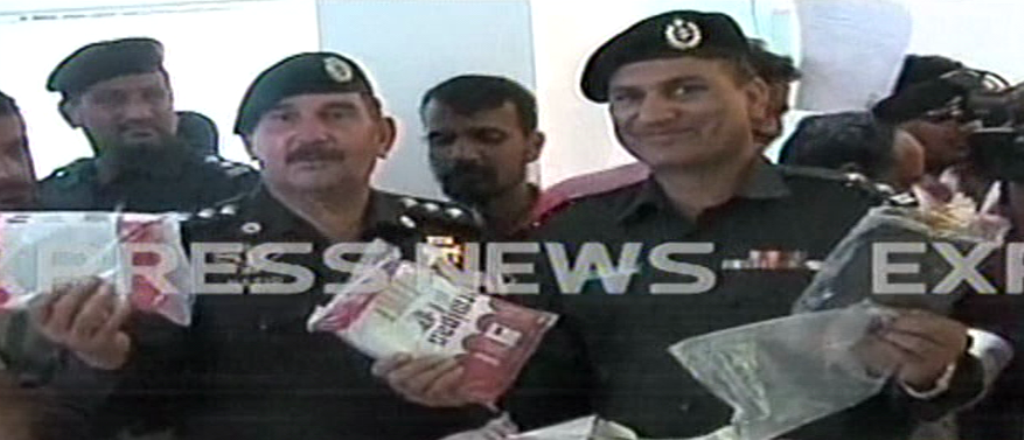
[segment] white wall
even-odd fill
[[[1024,80],[1024,25],[1024,2],[1017,0],[902,0],[912,14],[913,26],[909,53],[945,55],[962,61],[970,66],[997,72],[1013,82]]]
[[[385,103],[388,112],[398,118],[400,133],[398,143],[387,160],[380,163],[374,180],[377,187],[429,197],[440,197],[441,193],[430,172],[418,109],[419,100],[429,88],[453,76],[469,73],[504,75],[532,89],[534,84],[533,43],[530,32],[530,6],[526,0],[451,1],[447,0],[321,0],[319,13],[323,48],[353,57],[360,62],[369,73]]]

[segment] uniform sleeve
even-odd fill
[[[178,397],[188,395],[185,371],[185,330],[155,316],[143,315],[133,321],[130,332],[133,339],[133,352],[128,364],[119,371],[104,371],[91,368],[70,354],[64,353],[64,360],[53,381],[44,388],[46,398],[40,406],[34,426],[41,440],[94,439],[105,438],[124,430],[136,433],[160,430],[171,426],[187,401]]]

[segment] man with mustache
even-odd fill
[[[178,120],[174,110],[173,95],[168,74],[163,66],[163,47],[158,41],[146,38],[130,38],[89,44],[74,52],[60,63],[51,74],[47,83],[48,90],[61,93],[59,111],[72,127],[84,129],[96,157],[80,159],[56,171],[41,182],[41,200],[54,208],[72,210],[107,210],[120,209],[145,212],[172,211],[189,212],[232,197],[250,189],[257,178],[255,172],[243,165],[203,160],[203,156],[176,137]]]
[[[565,339],[549,336],[518,385],[529,400],[524,412],[513,410],[513,420],[528,427],[558,411],[575,395],[582,404],[576,415],[592,413],[634,429],[639,438],[693,438],[709,435],[730,423],[731,408],[681,367],[666,349],[685,339],[788,315],[819,263],[877,199],[878,194],[841,175],[817,170],[776,166],[765,159],[751,127],[766,118],[769,89],[750,64],[750,46],[736,22],[726,14],[688,11],[670,11],[642,20],[608,40],[587,61],[580,84],[584,97],[607,106],[618,142],[651,170],[651,176],[642,182],[576,200],[540,225],[533,238],[545,244],[559,242],[570,259],[591,243],[606,246],[613,262],[628,245],[641,244],[636,264],[592,275],[572,289],[541,267],[541,290],[561,315]],[[892,323],[858,340],[858,357],[870,371],[891,373],[891,379],[880,393],[853,407],[778,435],[790,439],[905,439],[918,420],[937,417],[979,395],[982,389],[981,362],[970,354],[967,328],[959,322],[924,310],[897,309]],[[393,359],[377,367],[395,390],[411,400],[434,406],[461,405],[466,398],[447,385],[462,374],[444,365],[431,368],[421,361]],[[748,372],[770,371],[772,367],[757,368],[760,357],[753,354],[735,360]],[[571,264],[550,251],[540,264]],[[671,263],[657,263],[660,247]],[[681,271],[675,263],[704,269]]]
[[[527,167],[539,158],[545,138],[537,128],[537,105],[534,96],[520,84],[506,78],[481,75],[464,75],[447,80],[429,90],[422,99],[420,113],[426,132],[431,168],[444,193],[453,200],[471,207],[481,214],[492,236],[507,238],[522,234],[529,225],[538,195],[538,188],[527,180]]]
[[[246,92],[234,128],[261,167],[261,184],[251,193],[198,213],[184,228],[186,243],[239,243],[244,250],[266,243],[309,246],[308,250],[277,253],[269,259],[310,269],[311,283],[292,293],[283,290],[303,281],[248,262],[242,251],[223,251],[207,256],[211,261],[234,269],[207,276],[207,282],[238,289],[221,295],[199,289],[192,326],[184,330],[142,324],[141,315],[124,327],[118,324],[125,319],[107,288],[94,281],[81,283],[52,298],[40,322],[45,334],[69,349],[82,364],[78,378],[105,377],[122,385],[104,404],[76,413],[49,411],[41,424],[54,439],[76,430],[99,438],[127,424],[148,428],[169,427],[182,439],[207,440],[234,438],[250,440],[431,439],[483,425],[487,414],[481,409],[427,409],[403,401],[370,373],[371,360],[328,333],[309,333],[305,322],[315,307],[331,300],[324,284],[344,282],[349,273],[325,266],[324,251],[336,243],[368,242],[380,238],[400,247],[410,259],[413,246],[435,236],[456,236],[475,227],[472,216],[450,204],[400,196],[373,188],[369,181],[377,162],[387,156],[395,140],[395,123],[386,113],[367,75],[352,59],[333,53],[303,53],[282,60],[261,73]],[[76,408],[74,393],[67,393],[67,408]]]

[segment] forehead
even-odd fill
[[[642,87],[687,78],[699,78],[711,80],[719,78],[723,79],[727,78],[729,73],[721,60],[707,59],[692,57],[677,57],[675,58],[661,58],[630,63],[622,66],[615,71],[611,77],[609,83],[609,88],[634,87]]]
[[[321,93],[294,95],[281,100],[273,107],[278,108],[315,109],[328,106],[341,105],[355,105],[361,108],[366,105],[366,101],[363,97],[363,94],[358,92],[348,92],[344,93]]]
[[[90,86],[86,93],[90,94],[117,91],[125,91],[148,88],[159,87],[169,87],[168,81],[162,72],[151,72],[150,73],[134,74],[120,76],[102,81]]]
[[[423,110],[423,119],[428,129],[463,127],[473,126],[500,127],[517,127],[519,123],[519,116],[513,103],[509,101],[504,102],[501,106],[482,110],[469,114],[458,112],[452,107],[442,102],[431,100]]]

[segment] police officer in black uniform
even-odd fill
[[[189,212],[235,196],[252,188],[259,176],[249,166],[225,161],[208,161],[176,137],[177,123],[169,77],[163,66],[163,48],[159,42],[146,38],[130,38],[90,44],[79,49],[62,61],[50,75],[47,85],[48,90],[61,93],[60,112],[71,126],[84,129],[96,157],[79,159],[60,169],[41,181],[40,197],[44,206],[69,210],[109,210],[120,209],[143,212],[176,211]]]
[[[579,415],[593,412],[635,430],[641,438],[689,438],[707,434],[729,424],[731,409],[685,371],[666,349],[687,338],[787,315],[822,259],[878,198],[855,180],[827,172],[776,166],[762,158],[750,125],[764,117],[768,89],[749,65],[749,45],[735,21],[724,14],[677,10],[643,20],[602,45],[588,61],[582,79],[583,94],[593,102],[608,103],[617,137],[625,148],[653,171],[650,179],[606,193],[580,198],[556,213],[534,233],[539,241],[564,245],[571,259],[588,242],[606,245],[614,262],[628,244],[641,244],[637,267],[595,274],[583,283],[580,295],[562,293],[550,268],[542,271],[542,287],[564,324],[532,361],[519,384],[525,410],[513,411],[515,422],[528,426],[552,422],[550,414]],[[786,438],[905,439],[919,418],[935,418],[978,395],[982,388],[980,362],[968,355],[966,328],[956,321],[924,312],[905,312],[889,330],[864,342],[873,354],[864,359],[872,368],[898,364],[897,375],[883,392],[863,404],[786,434]],[[438,383],[424,388],[421,376],[387,375],[397,392],[434,405],[459,405],[461,396]],[[585,402],[578,408],[549,405],[550,395],[562,402]],[[399,372],[417,361],[389,366]],[[559,257],[550,252],[543,261]]]
[[[106,407],[78,413],[106,429],[145,420],[146,427],[171,425],[180,437],[194,440],[236,438],[257,440],[302,439],[430,439],[482,425],[489,415],[484,409],[429,409],[403,401],[370,373],[371,360],[328,333],[309,333],[305,324],[314,307],[330,300],[323,285],[343,282],[348,274],[327,268],[323,251],[339,242],[367,242],[379,238],[399,246],[410,259],[415,244],[436,238],[466,238],[480,229],[468,213],[455,205],[400,196],[371,188],[369,179],[376,162],[387,154],[395,138],[394,122],[385,115],[365,73],[351,59],[332,53],[306,53],[287,58],[264,71],[248,89],[238,114],[236,129],[262,167],[262,182],[253,193],[197,212],[184,228],[185,240],[194,252],[199,242],[234,243],[239,248],[208,254],[206,262],[233,265],[234,272],[210,275],[206,282],[238,286],[231,294],[214,295],[199,286],[193,324],[183,334],[165,326],[129,325],[130,355],[112,343],[101,349],[65,344],[83,360],[91,360],[92,370],[121,371],[120,387]],[[273,253],[267,259],[308,269],[314,283],[298,287],[299,294],[285,291],[305,282],[298,277],[259,268],[245,259],[245,251],[266,243],[288,243],[300,247]],[[63,303],[87,296],[79,310],[104,309],[90,304],[105,300],[87,292],[95,286],[86,286],[64,295]],[[69,412],[51,411],[48,425],[67,432]],[[42,325],[55,340],[68,341],[63,335],[77,331],[52,327],[52,318]],[[79,314],[74,323],[91,321]]]

